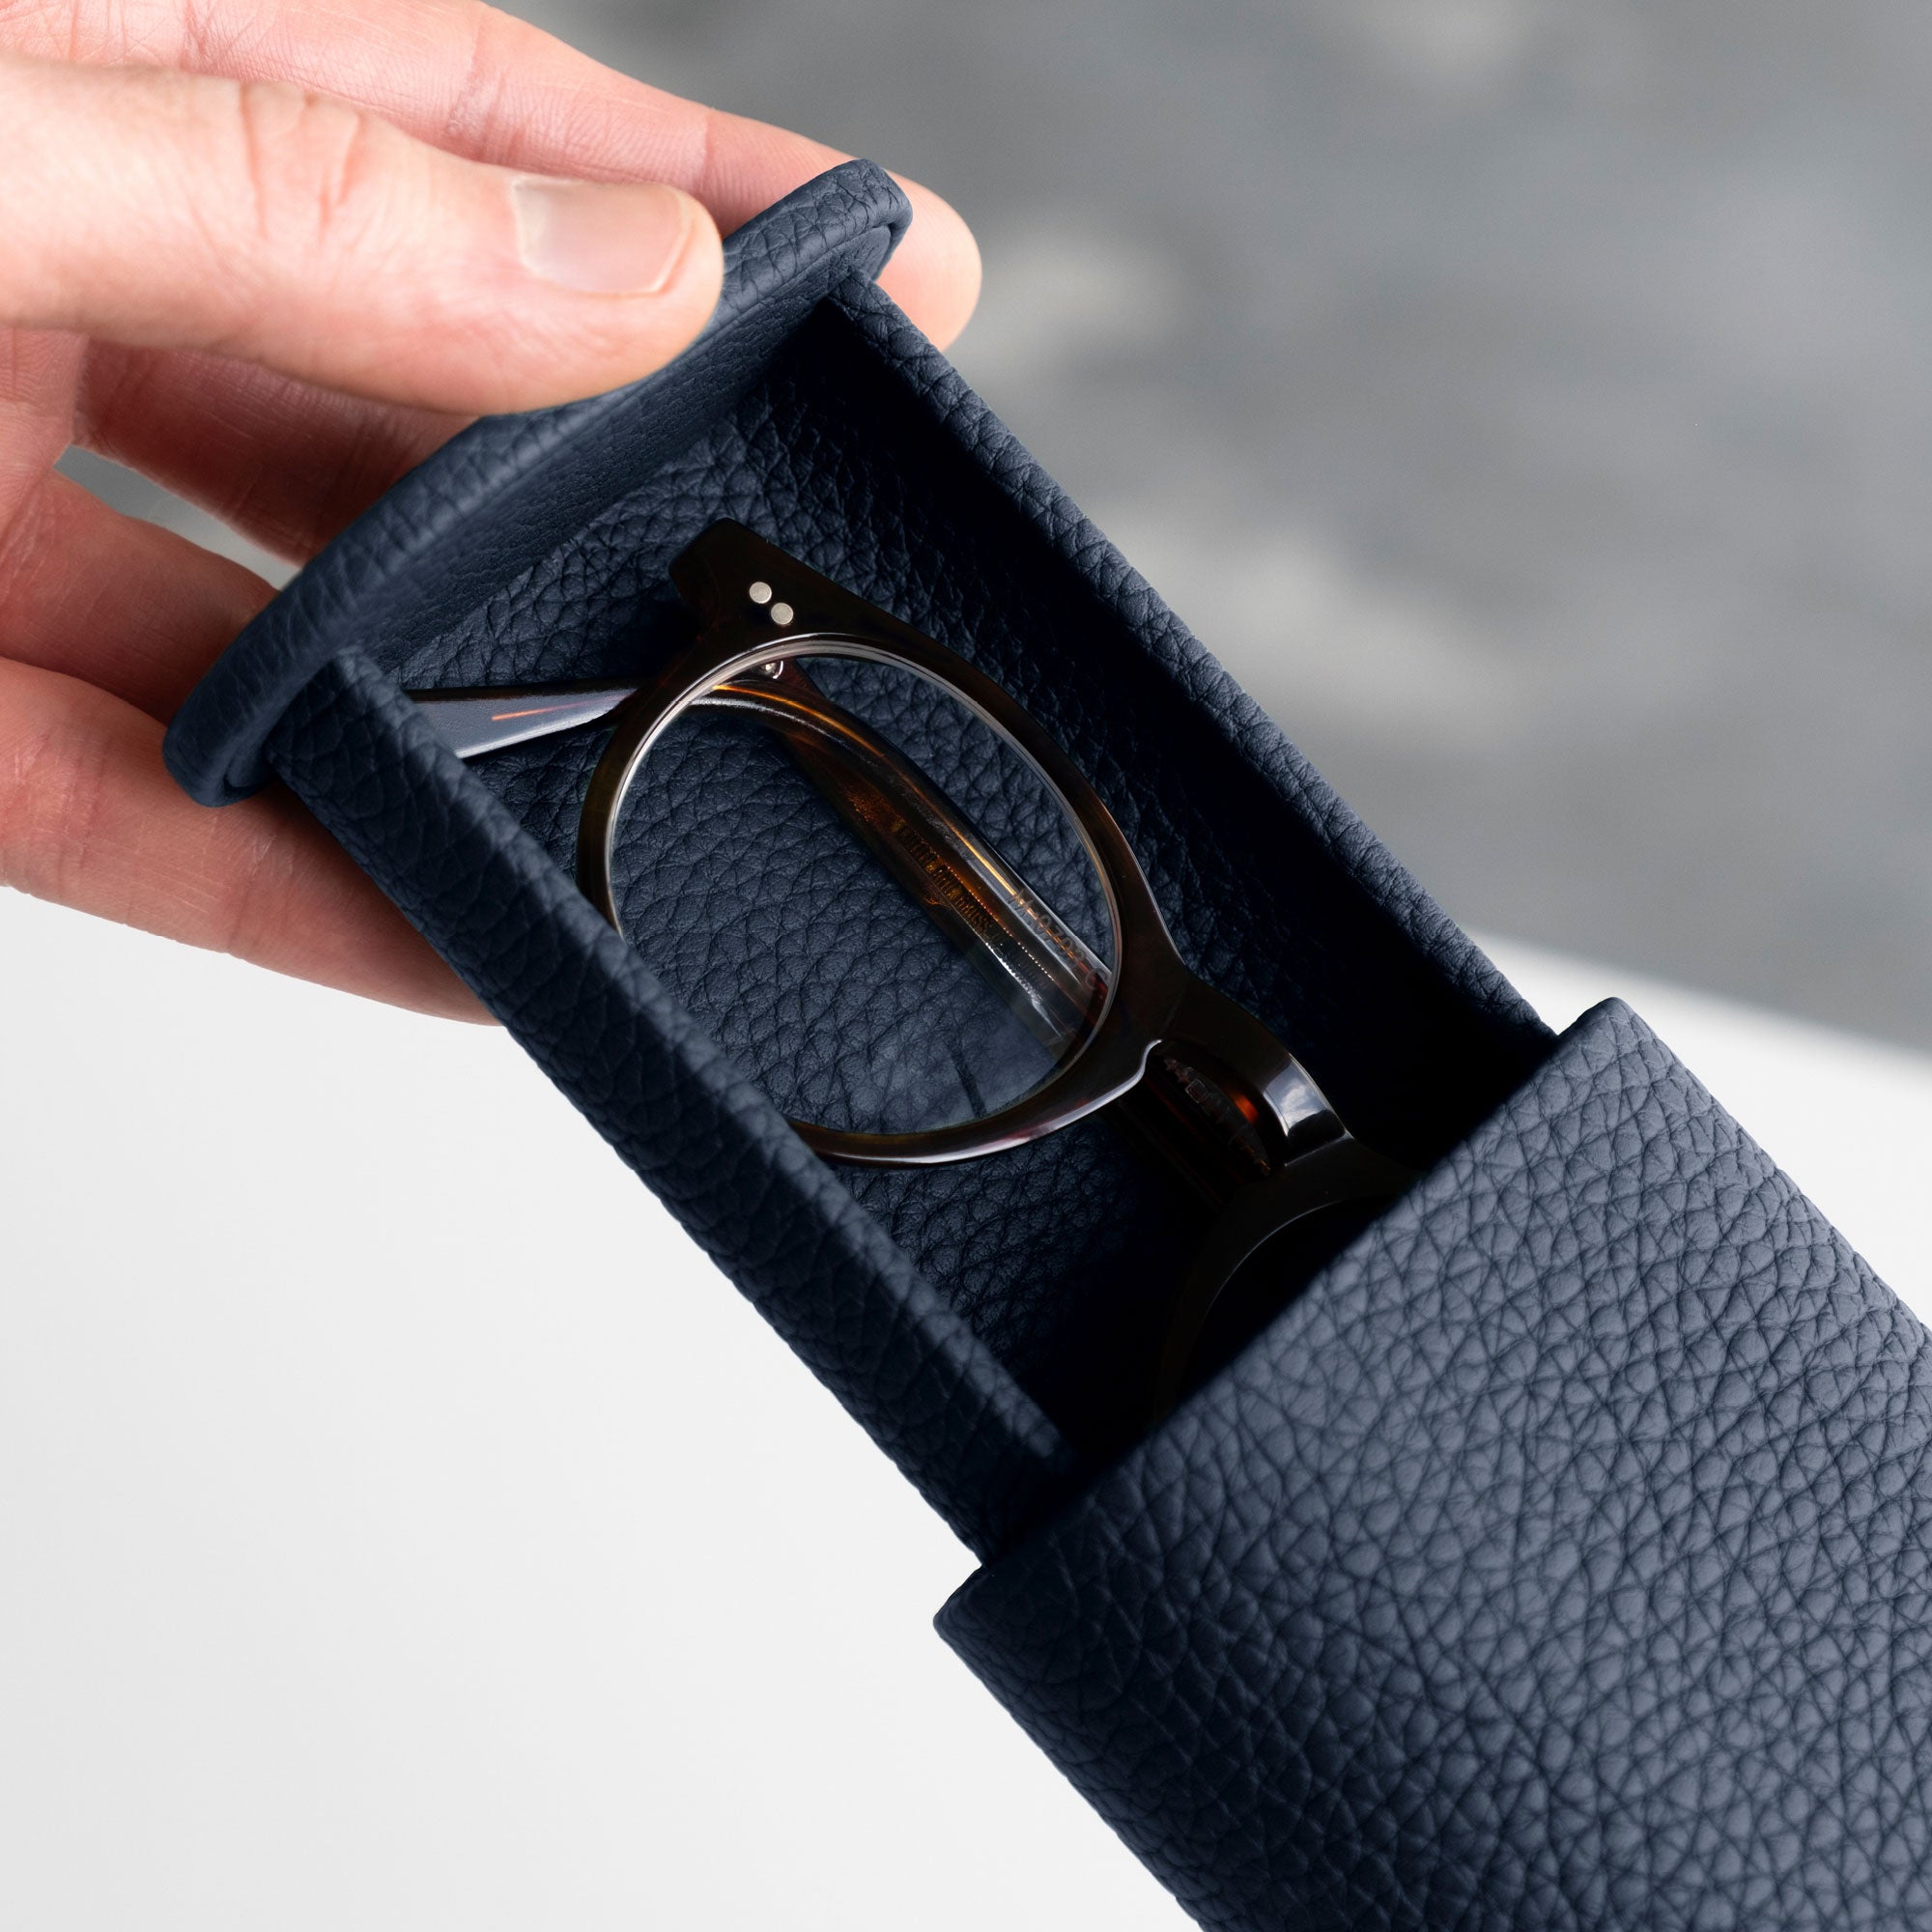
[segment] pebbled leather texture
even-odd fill
[[[803,560],[984,664],[1059,734],[1121,817],[1181,946],[1201,970],[1292,1038],[1358,1130],[1424,1163],[1468,1130],[1540,1058],[1548,1037],[1483,961],[898,313],[869,284],[844,284],[724,418],[562,551],[508,584],[473,620],[402,659],[397,675],[410,684],[632,673],[661,661],[680,633],[663,574],[672,555],[719,514],[764,529]],[[845,1177],[843,1183],[945,1291],[1078,1447],[1101,1453],[1130,1425],[1142,1379],[1131,1372],[1199,1231],[1103,1123],[973,1168]],[[595,732],[502,753],[476,771],[567,869],[579,799],[603,739]],[[778,988],[757,982],[741,987],[747,1016],[778,1006]],[[721,847],[709,868],[722,895],[744,873]]]
[[[693,1050],[704,1033],[595,921],[569,887],[576,809],[600,732],[508,751],[467,770],[415,730],[399,688],[646,672],[682,635],[666,567],[699,528],[728,514],[988,666],[1063,736],[1123,820],[1180,942],[1204,971],[1292,1037],[1360,1128],[1423,1161],[1454,1143],[1535,1065],[1548,1040],[1535,1019],[869,280],[904,203],[879,170],[850,163],[733,237],[728,335],[764,358],[698,352],[623,397],[458,438],[339,540],[237,642],[174,725],[170,757],[198,796],[225,797],[246,778],[246,747],[265,734],[269,759],[779,1325],[976,1550],[1001,1548],[1130,1430],[1142,1382],[1133,1373],[1198,1233],[1189,1208],[1156,1183],[1103,1122],[970,1169],[835,1177],[804,1158],[773,1109],[731,1067],[733,1105],[722,1114],[670,1107],[651,1080],[611,1072]],[[867,1235],[836,1284],[803,1259],[832,1224]],[[945,1404],[905,1396],[936,1372],[953,1392]],[[774,987],[743,986],[746,1011],[772,1008]],[[738,872],[722,847],[711,869],[724,893]]]
[[[331,663],[303,692],[272,740],[275,763],[334,836],[427,933],[538,1061],[974,1548],[997,1548],[1067,1483],[1073,1461],[1061,1434],[997,1363],[964,1319],[790,1131],[769,1101],[663,992],[655,978],[494,796],[443,749],[392,680],[354,654]]]
[[[1348,1253],[1245,1353],[1041,1533],[969,1581],[940,1615],[942,1633],[1204,1925],[1229,1932],[1329,1928],[1817,1932],[1932,1924],[1932,1356],[1924,1330],[1634,1015],[1613,1002],[1581,1020],[1537,1077]]]
[[[871,283],[906,214],[880,170],[850,163],[733,236],[720,322],[688,357],[618,396],[467,431],[340,538],[242,637],[176,720],[167,750],[181,781],[212,803],[281,778],[418,925],[989,1566],[946,1611],[945,1632],[1206,1924],[1513,1927],[1878,1924],[1915,1905],[1926,1833],[1910,1755],[1923,1743],[1923,1368],[1918,1329],[1634,1020],[1601,1013],[1560,1046],[938,355]],[[402,695],[410,687],[649,674],[683,636],[666,567],[716,517],[730,516],[980,664],[1053,729],[1121,819],[1184,954],[1293,1045],[1359,1133],[1431,1174],[1152,1438],[1132,1448],[1137,1363],[1199,1230],[1102,1118],[1015,1152],[952,1169],[838,1174],[812,1159],[747,1071],[787,989],[754,963],[696,1020],[689,964],[707,921],[811,923],[818,905],[746,903],[732,828],[708,825],[635,949],[602,923],[571,881],[576,810],[603,737],[595,728],[461,765]]]

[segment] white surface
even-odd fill
[[[1179,1927],[1180,1916],[931,1634],[926,1620],[971,1563],[904,1484],[505,1038],[389,1012],[0,894],[9,1042],[0,1145],[10,1232],[0,1327],[0,1926],[52,1932],[687,1927]],[[1917,1227],[1932,1148],[1932,1065],[1892,1052],[1503,947],[1505,962],[1558,1022],[1606,990],[1624,990],[1901,1288],[1932,1301]]]

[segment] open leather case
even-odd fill
[[[1553,1037],[872,283],[909,212],[882,171],[855,162],[814,181],[729,240],[724,302],[701,342],[658,378],[584,404],[475,425],[417,469],[299,575],[212,669],[169,732],[172,770],[210,805],[282,780],[424,932],[979,1555],[984,1565],[939,1613],[940,1632],[1201,1923],[1214,1927],[1846,1927],[1906,1924],[1932,1910],[1932,1378],[1920,1327],[1633,1013],[1612,1002]],[[668,566],[706,526],[728,516],[988,671],[1058,738],[1120,819],[1189,963],[1293,1045],[1356,1131],[1423,1176],[1151,1433],[1122,1396],[1126,1359],[1183,1265],[1190,1227],[1104,1118],[963,1166],[868,1172],[825,1166],[576,889],[570,842],[595,743],[568,733],[465,765],[425,724],[406,691],[634,676],[671,649],[680,618]]]

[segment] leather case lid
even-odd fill
[[[1635,1016],[1613,1002],[1582,1019],[1537,1077],[1393,1210],[1236,1362],[1047,1528],[967,1583],[940,1615],[940,1631],[1204,1925],[1237,1932],[1303,1928],[1873,1928],[1932,1922],[1932,1353],[1925,1331]]]

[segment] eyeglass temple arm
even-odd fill
[[[591,682],[521,688],[460,688],[414,690],[405,694],[442,742],[461,758],[468,759],[579,727],[604,718],[636,694],[636,683]]]

